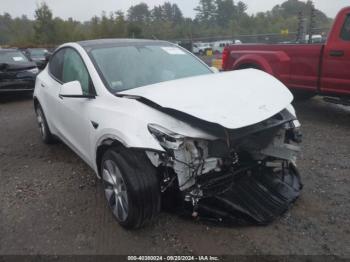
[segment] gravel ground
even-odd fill
[[[125,231],[115,222],[106,205],[101,185],[87,165],[63,144],[45,146],[40,139],[30,97],[20,96],[1,96],[0,101],[0,225],[0,254],[187,254],[284,255],[334,255],[350,258],[350,121],[350,109],[326,103],[319,98],[296,103],[296,108],[303,126],[304,139],[303,148],[299,163],[304,185],[303,194],[290,211],[270,225],[263,227],[226,227],[210,226],[181,218],[176,215],[163,212],[154,224],[137,231]]]

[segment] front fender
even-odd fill
[[[97,151],[100,146],[104,144],[104,142],[109,140],[118,142],[127,148],[139,148],[148,149],[154,151],[164,151],[164,150],[159,143],[150,133],[148,134],[143,131],[137,129],[141,131],[135,133],[131,132],[127,133],[118,131],[120,130],[114,129],[109,128],[105,129],[99,131],[96,135],[95,143],[92,154],[95,160],[97,156]],[[96,162],[94,163],[94,169],[98,175],[98,170]]]
[[[150,149],[158,151],[164,151],[164,150],[160,145],[158,141],[150,134],[145,135],[142,131],[142,134],[138,132],[136,134],[132,135],[126,135],[126,134],[114,129],[104,129],[106,130],[102,130],[96,143],[95,150],[106,140],[109,139],[117,141],[121,143],[124,147],[129,148],[141,148]]]

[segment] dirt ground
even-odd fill
[[[290,211],[270,225],[263,227],[219,227],[183,219],[176,215],[163,212],[154,224],[137,231],[126,231],[115,222],[106,205],[101,184],[87,165],[63,144],[47,146],[41,142],[33,110],[31,98],[27,96],[0,96],[0,254],[168,254],[221,255],[225,254],[246,255],[333,255],[350,258],[350,109],[326,103],[319,98],[295,104],[301,122],[304,136],[303,151],[298,162],[304,185],[303,194]]]

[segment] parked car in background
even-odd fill
[[[324,43],[325,41],[324,37],[321,35],[312,35],[311,38],[311,43],[315,44],[316,43]],[[308,43],[310,38],[309,34],[308,36],[307,34],[305,37],[305,43]]]
[[[39,69],[43,69],[46,65],[47,61],[47,56],[49,53],[49,51],[47,49],[43,48],[27,48],[29,49],[25,49],[24,52],[29,59],[37,64],[37,66]]]
[[[262,70],[276,77],[292,90],[305,98],[311,97],[317,94],[324,96],[326,101],[348,105],[350,105],[350,6],[341,10],[337,16],[325,44],[274,44],[232,45],[225,48],[222,58],[222,69],[226,71],[251,68]],[[319,35],[316,39],[320,39]]]
[[[212,49],[214,54],[221,54],[226,46],[232,45],[233,43],[233,41],[228,40],[225,40],[221,41],[216,41],[212,43],[211,42]]]
[[[22,52],[16,49],[0,49],[0,93],[6,92],[25,91],[33,91],[35,82],[35,78],[39,71],[36,64],[28,59]]]
[[[42,140],[50,144],[57,136],[80,156],[95,172],[98,177],[102,179],[107,202],[116,220],[125,228],[137,228],[154,219],[160,211],[161,203],[168,196],[180,200],[180,207],[192,217],[227,223],[241,220],[248,223],[267,224],[287,210],[298,196],[301,189],[300,179],[296,166],[296,157],[299,150],[299,124],[292,104],[293,96],[283,84],[270,75],[258,70],[249,70],[234,72],[216,73],[198,58],[179,46],[163,41],[128,39],[104,39],[65,44],[56,49],[47,66],[37,77],[34,95],[34,105]]]
[[[193,43],[192,48],[192,52],[195,54],[203,55],[207,53],[207,51],[213,50],[212,49],[212,48],[210,44],[208,43],[196,42],[198,43]]]

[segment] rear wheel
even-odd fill
[[[51,133],[48,126],[46,118],[42,109],[40,105],[38,105],[35,110],[40,133],[41,135],[41,137],[44,143],[49,144],[53,143],[55,140],[54,136]]]
[[[308,100],[314,97],[315,95],[316,97],[316,94],[311,92],[301,91],[293,91],[293,94],[296,100],[303,101]]]
[[[140,151],[126,149],[121,146],[114,146],[106,151],[103,155],[101,162],[101,171],[106,199],[114,217],[122,226],[129,229],[142,227],[146,223],[152,221],[160,211],[161,201],[160,187],[156,170],[152,165],[144,153]]]
[[[246,64],[239,66],[240,67],[236,69],[238,70],[249,69],[253,69],[262,70],[258,65],[252,64]]]

